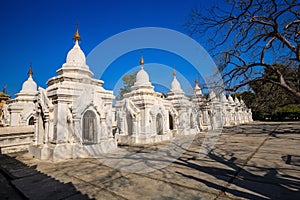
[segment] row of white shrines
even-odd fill
[[[116,107],[112,106],[114,96],[112,91],[105,90],[102,86],[103,81],[94,78],[86,63],[86,57],[79,45],[80,36],[77,29],[74,36],[75,44],[67,55],[66,61],[57,72],[56,76],[48,80],[46,89],[37,86],[32,77],[33,73],[30,68],[28,80],[23,83],[22,89],[8,105],[4,105],[3,110],[2,123],[11,126],[35,125],[34,139],[29,147],[29,153],[39,159],[56,161],[71,158],[78,158],[95,156],[115,150],[118,144],[150,144],[170,140],[177,135],[195,134],[203,130],[219,129],[223,126],[231,126],[252,121],[252,114],[242,100],[233,99],[229,94],[228,98],[222,93],[218,95],[211,91],[208,99],[204,97],[196,81],[193,98],[189,99],[184,94],[174,72],[174,76],[169,93],[164,97],[161,93],[155,92],[147,73],[143,68],[144,62],[142,57],[140,63],[141,67],[136,76],[136,81],[130,92],[124,95],[124,99],[116,102]],[[113,132],[113,124],[118,128]]]

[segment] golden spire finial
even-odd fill
[[[140,59],[140,65],[144,65],[144,60],[142,56]]]
[[[176,74],[176,70],[173,71],[173,75],[175,78]]]
[[[197,84],[198,86],[199,81],[198,77],[198,73],[195,80],[196,85]]]
[[[144,65],[144,61],[142,53],[142,51],[141,51],[140,64],[140,65]]]
[[[32,66],[32,62],[30,62],[30,68],[28,72],[28,76],[33,76]]]
[[[73,37],[73,40],[76,41],[80,41],[81,39],[81,38],[78,31],[78,21],[76,24],[76,31]]]

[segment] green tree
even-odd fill
[[[266,118],[280,120],[291,119],[290,115],[291,116],[297,116],[300,114],[297,103],[298,102],[297,97],[288,93],[281,87],[276,84],[266,81],[263,80],[250,83],[251,91],[246,91],[241,94],[247,106],[251,108],[254,114],[254,118],[258,119],[262,119]],[[281,64],[277,64],[272,67],[280,69],[285,76],[287,80],[291,86],[297,85],[297,79],[295,79],[295,70],[292,68],[288,68]],[[276,80],[279,76],[271,70],[266,68],[263,73],[262,77],[267,79]]]
[[[117,95],[117,100],[119,100],[123,99],[124,95],[125,94],[130,92],[131,90],[131,88],[134,84],[136,80],[136,76],[137,72],[132,72],[134,73],[128,74],[123,76],[122,78],[124,86],[125,87],[120,88],[120,91],[118,97]]]

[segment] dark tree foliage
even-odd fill
[[[289,94],[296,97],[300,102],[300,42],[300,2],[296,0],[228,0],[221,6],[215,6],[209,9],[193,10],[186,26],[192,35],[209,37],[207,45],[212,55],[216,60],[227,90],[231,91],[235,91],[242,87],[254,82],[264,84],[268,83],[282,89],[281,92]],[[286,77],[286,72],[291,70],[285,70],[290,68],[293,72],[293,76]],[[277,67],[276,63],[284,63],[284,66]],[[264,72],[272,72],[269,76],[264,76]],[[297,80],[292,82],[290,78]]]
[[[296,103],[298,102],[297,97],[288,93],[282,88],[277,85],[271,83],[266,81],[258,81],[250,83],[251,91],[244,92],[240,94],[248,107],[252,109],[255,119],[261,120],[266,118],[271,119],[283,120],[288,119],[299,119],[300,113],[300,105]],[[287,68],[283,65],[278,64],[273,66],[274,68],[278,68],[284,73],[286,78],[290,83],[292,85],[297,83],[297,79],[294,78],[294,72],[293,68]],[[262,77],[269,79],[276,79],[277,74],[270,70],[266,68],[263,73]]]

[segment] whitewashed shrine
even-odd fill
[[[4,113],[10,112],[8,116],[10,117],[9,123],[10,121],[10,126],[19,126],[30,125],[34,125],[34,110],[35,108],[34,99],[36,95],[37,91],[37,85],[32,76],[33,76],[33,72],[31,67],[30,65],[30,69],[28,73],[28,79],[23,83],[22,88],[20,92],[16,94],[16,98],[13,99],[9,105],[8,104],[7,111],[5,106],[4,108]]]
[[[154,88],[150,82],[148,73],[144,70],[144,61],[141,57],[140,64],[140,69],[136,76],[136,82],[132,87],[130,92],[124,95],[124,98],[116,103],[116,109],[117,123],[119,131],[116,137],[119,143],[126,144],[143,144],[160,142],[171,139],[178,127],[178,113],[174,108],[171,102],[166,99],[159,93],[154,91]]]
[[[57,70],[57,76],[49,79],[47,83],[47,89],[39,88],[35,101],[35,133],[33,142],[28,151],[34,156],[40,159],[60,160],[70,158],[89,157],[94,156],[114,150],[117,146],[112,134],[112,102],[114,98],[112,91],[107,91],[102,87],[103,81],[92,78],[93,74],[86,63],[86,59],[85,55],[81,49],[79,43],[81,39],[77,28],[74,38],[75,43],[72,49],[68,52],[66,61],[61,68]]]
[[[3,106],[1,119],[2,125],[19,126],[34,124],[35,131],[33,140],[28,151],[36,158],[55,161],[74,158],[94,157],[115,150],[118,144],[151,144],[171,140],[177,135],[197,134],[201,131],[220,129],[224,126],[230,126],[252,122],[252,112],[247,107],[242,99],[234,98],[230,95],[226,96],[224,93],[216,94],[212,89],[208,95],[203,95],[197,79],[195,82],[194,93],[192,97],[186,97],[174,70],[173,79],[170,85],[170,90],[166,96],[155,91],[148,74],[144,68],[144,59],[140,58],[140,69],[136,76],[136,80],[130,91],[126,94],[122,100],[117,101],[114,108],[112,104],[114,97],[112,91],[105,90],[102,86],[104,82],[93,78],[93,74],[86,63],[86,57],[79,45],[81,40],[77,27],[74,37],[74,45],[67,55],[66,62],[57,71],[57,76],[48,79],[46,89],[37,86],[32,77],[33,73],[30,67],[28,78],[23,84],[22,89],[9,104]],[[115,132],[113,136],[113,125]]]

